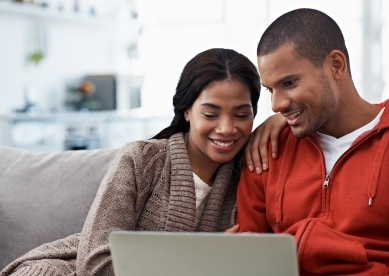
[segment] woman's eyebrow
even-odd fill
[[[243,104],[235,107],[234,106],[234,110],[245,108],[248,108],[246,107],[250,108],[253,106],[250,104]]]
[[[206,106],[220,110],[223,109],[219,106],[211,103],[204,103],[200,105],[202,106]],[[232,109],[236,110],[248,107],[251,108],[251,104],[244,104],[237,106]]]
[[[202,106],[206,106],[217,109],[221,110],[221,107],[217,105],[210,103],[204,103],[200,105]]]

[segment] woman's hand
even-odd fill
[[[268,144],[270,140],[272,147],[272,158],[276,159],[278,152],[278,140],[281,133],[283,129],[287,126],[286,119],[281,114],[277,113],[278,114],[273,115],[268,118],[253,131],[245,147],[244,153],[246,165],[247,165],[250,172],[254,172],[254,169],[257,174],[261,174],[263,170],[268,170]]]

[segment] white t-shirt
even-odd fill
[[[336,162],[344,152],[348,151],[347,150],[355,140],[358,137],[363,133],[374,128],[378,123],[384,110],[384,107],[375,118],[371,122],[360,128],[344,136],[337,138],[324,134],[317,132],[319,140],[320,146],[323,152],[325,161],[326,172],[327,176],[331,171]]]
[[[197,227],[199,222],[199,218],[201,217],[206,201],[206,199],[210,192],[212,188],[207,184],[203,181],[193,172],[193,177],[195,186],[196,200],[196,229]]]

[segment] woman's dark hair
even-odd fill
[[[214,48],[205,51],[198,54],[187,63],[182,72],[176,88],[176,92],[173,98],[174,111],[175,115],[170,125],[150,139],[166,139],[176,133],[183,132],[188,132],[189,128],[189,124],[184,117],[184,112],[191,107],[202,91],[211,83],[216,81],[233,80],[237,80],[245,84],[250,89],[253,112],[255,117],[257,110],[257,103],[259,99],[261,86],[260,82],[260,78],[257,70],[253,63],[245,56],[231,49]]]

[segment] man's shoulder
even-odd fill
[[[313,147],[315,147],[319,142],[318,143],[316,132],[313,133],[305,137],[296,137],[293,133],[290,126],[287,126],[282,132],[279,139],[278,146],[279,156],[282,156],[283,154],[290,153],[291,149],[294,148],[298,148],[298,150],[302,150],[306,151],[307,149],[307,153],[312,151]],[[271,145],[268,147],[270,148],[269,152],[271,152]]]
[[[375,105],[382,108],[386,108],[385,109],[380,118],[380,120],[377,127],[380,129],[385,129],[387,132],[389,129],[389,100],[387,100],[379,104],[377,104]]]

